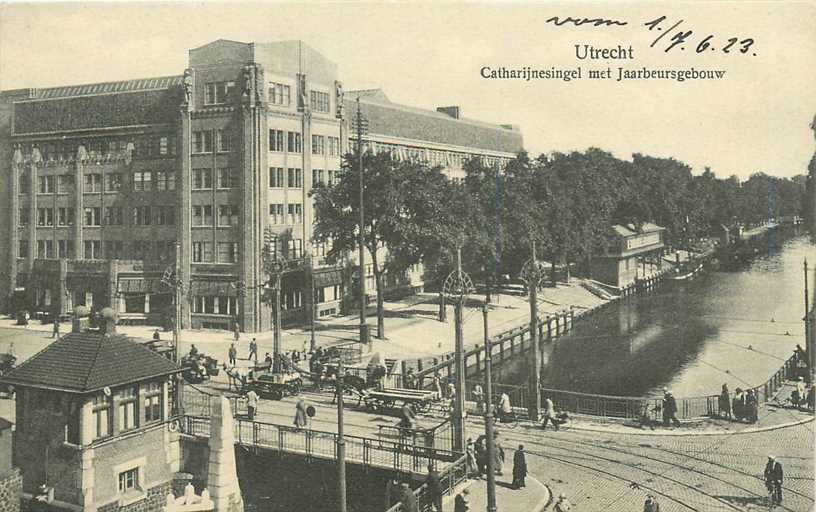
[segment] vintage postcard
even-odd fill
[[[270,512],[809,511],[814,509],[814,370],[816,355],[816,5],[813,1],[339,2],[0,2],[0,512]]]

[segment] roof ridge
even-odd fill
[[[68,84],[44,87],[32,87],[31,89],[38,91],[44,91],[71,88],[78,88],[99,85],[104,85],[125,83],[143,81],[169,79],[181,78],[184,76],[180,74],[170,74],[172,75],[167,75],[147,77],[140,77],[118,80],[113,80],[97,82],[90,82],[79,84]]]
[[[102,334],[98,339],[93,339],[96,344],[96,352],[93,359],[91,363],[87,368],[87,374],[85,375],[83,384],[86,389],[89,387],[90,377],[93,374],[105,341],[110,338],[106,334]]]

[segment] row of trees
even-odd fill
[[[647,221],[666,227],[668,243],[682,248],[692,239],[707,236],[714,225],[755,224],[774,216],[801,215],[805,191],[805,176],[784,179],[757,172],[742,184],[736,176],[719,180],[709,168],[699,175],[693,175],[689,166],[677,160],[634,154],[632,161],[621,160],[595,147],[583,152],[543,154],[533,159],[526,153],[519,154],[501,173],[473,158],[465,164],[465,179],[461,182],[450,181],[439,167],[430,168],[419,162],[396,160],[386,153],[363,155],[365,190],[364,212],[365,216],[364,237],[373,269],[377,289],[378,337],[384,337],[383,312],[385,277],[401,275],[413,264],[424,263],[431,279],[445,275],[452,267],[457,249],[461,250],[464,269],[490,285],[501,274],[515,275],[530,256],[534,244],[538,257],[563,264],[584,262],[605,245],[610,225],[618,223],[638,226]],[[356,249],[359,224],[359,186],[358,155],[346,155],[338,182],[313,189],[315,216],[314,242],[330,244],[329,261],[341,262]]]

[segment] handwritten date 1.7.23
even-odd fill
[[[679,47],[681,51],[686,50],[687,45],[691,48],[696,43],[695,50],[698,54],[720,50],[724,53],[739,52],[743,54],[750,54],[756,56],[752,49],[755,42],[753,38],[743,38],[733,37],[726,39],[710,34],[703,38],[693,37],[695,34],[693,30],[686,30],[682,25],[684,20],[680,20],[673,24],[669,22],[665,16],[661,16],[644,24],[648,30],[659,34],[649,47],[654,47],[662,40],[666,46],[664,51],[668,52]]]

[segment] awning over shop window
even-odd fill
[[[315,288],[319,288],[331,286],[341,285],[343,281],[342,270],[330,270],[328,271],[317,272],[313,274]]]
[[[172,289],[163,284],[160,279],[123,279],[118,282],[118,291],[121,293],[171,293]]]
[[[195,296],[224,296],[233,297],[237,296],[237,288],[232,282],[216,281],[193,281],[191,285],[190,295]]]

